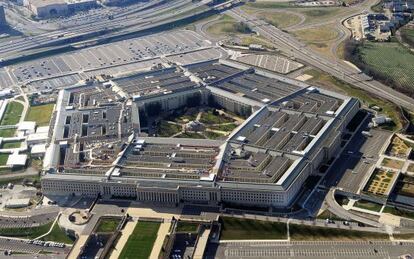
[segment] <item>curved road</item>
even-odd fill
[[[361,73],[355,68],[341,61],[330,59],[308,48],[292,36],[271,25],[266,22],[244,12],[239,8],[235,8],[227,11],[227,13],[234,18],[247,24],[255,30],[259,34],[268,39],[280,49],[287,53],[289,53],[296,58],[304,61],[344,81],[378,96],[388,100],[409,110],[414,111],[414,99],[411,98],[377,81],[368,81],[372,79],[366,75]]]

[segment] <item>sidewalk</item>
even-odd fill
[[[129,237],[132,233],[137,223],[137,221],[128,221],[122,231],[121,237],[119,238],[118,243],[117,241],[114,249],[113,249],[111,254],[110,259],[115,259],[120,257],[121,252]]]
[[[158,257],[160,253],[166,236],[169,232],[170,226],[171,226],[171,222],[170,221],[168,222],[161,223],[160,227],[158,231],[156,240],[152,249],[151,254],[149,258],[152,259],[158,259]]]

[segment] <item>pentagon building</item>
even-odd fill
[[[69,88],[61,90],[51,126],[53,131],[44,161],[45,176],[41,179],[44,194],[97,196],[135,199],[139,201],[178,204],[182,202],[191,203],[219,204],[224,203],[247,206],[280,207],[290,207],[309,176],[316,172],[321,163],[329,161],[339,149],[343,130],[360,108],[359,102],[355,99],[317,88],[285,77],[224,60],[213,60],[199,63],[183,65],[169,63],[149,68],[121,78],[113,78],[99,82],[84,82]],[[189,100],[196,97],[199,104],[208,106],[212,101],[227,110],[248,118],[224,140],[148,137],[141,133],[142,120],[155,110],[159,112],[173,111],[188,104]]]

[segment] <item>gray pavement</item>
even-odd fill
[[[403,254],[414,253],[414,243],[402,243],[402,244],[385,241],[376,242],[352,241],[308,241],[274,242],[267,242],[258,241],[254,242],[236,242],[216,244],[208,244],[205,259],[216,258],[345,258],[370,258],[375,259],[384,258],[396,258]]]

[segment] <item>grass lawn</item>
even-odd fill
[[[27,121],[35,121],[38,126],[44,126],[49,125],[50,120],[53,112],[54,105],[52,102],[51,104],[47,104],[35,106],[31,106],[28,111],[27,115],[25,119]]]
[[[391,84],[414,92],[414,54],[400,44],[395,42],[387,43],[381,43],[367,42],[358,48],[358,55],[359,59],[364,65],[367,68],[380,77],[384,78]]]
[[[411,240],[413,240],[414,238],[414,233],[407,233],[405,234],[393,234],[394,239]]]
[[[393,120],[394,124],[385,126],[382,128],[394,131],[395,130],[401,129],[402,125],[401,113],[399,108],[395,104],[376,97],[362,90],[351,85],[346,83],[339,79],[319,70],[313,69],[305,71],[307,72],[305,73],[314,77],[307,82],[318,85],[329,90],[337,91],[342,93],[359,99],[363,104],[367,106],[371,106],[375,105],[381,108],[383,112]]]
[[[281,29],[292,26],[299,23],[302,19],[297,15],[291,13],[277,12],[261,12],[256,15],[262,18],[269,23]]]
[[[9,155],[10,154],[0,154],[0,166],[6,165]]]
[[[347,10],[343,8],[339,7],[333,7],[327,8],[324,7],[320,8],[302,8],[299,10],[302,14],[306,16],[305,24],[306,23],[320,22],[322,20],[326,20],[333,19],[339,15],[343,14],[348,11]]]
[[[410,47],[414,47],[414,26],[410,26],[410,27],[405,26],[401,28],[401,37],[404,42],[410,45]]]
[[[261,36],[253,35],[248,35],[250,36],[246,36],[242,37],[241,44],[247,46],[251,44],[258,44],[271,49],[272,48],[274,47],[272,43],[271,43],[267,40]]]
[[[181,129],[182,129],[180,125],[172,124],[165,121],[161,121],[158,126],[157,131],[158,136],[161,137],[169,137],[181,131]]]
[[[0,129],[0,137],[13,137],[15,135],[16,129]]]
[[[53,223],[54,222],[50,222],[50,223],[36,227],[28,228],[4,228],[0,229],[0,235],[3,236],[17,237],[22,238],[33,239],[39,236],[48,232],[51,227]]]
[[[384,158],[381,163],[382,166],[388,167],[396,169],[402,169],[402,168],[404,164],[404,162],[399,160],[391,159],[388,158]]]
[[[122,251],[121,250],[120,258],[139,259],[145,259],[149,258],[153,246],[156,239],[158,230],[161,223],[155,222],[144,222],[140,221],[142,222],[138,222],[133,232],[129,237]]]
[[[382,206],[383,205],[379,204],[363,200],[358,200],[360,201],[355,202],[354,206],[358,208],[360,208],[373,211],[379,212],[381,210]]]
[[[337,216],[329,211],[329,210],[325,209],[322,213],[317,216],[317,219],[325,219],[329,218],[327,219],[338,220],[346,220],[342,218]]]
[[[245,7],[257,8],[262,9],[266,9],[281,8],[285,8],[294,7],[293,3],[295,2],[291,1],[293,2],[269,2],[264,1],[262,2],[247,2],[245,5]],[[241,8],[246,9],[248,8],[243,8],[243,7]]]
[[[217,139],[221,137],[223,137],[223,135],[218,133],[209,131],[205,131],[204,134],[208,139]]]
[[[119,219],[109,218],[103,218],[99,220],[98,227],[96,228],[96,232],[114,232],[119,224],[120,222],[120,220]]]
[[[178,138],[186,138],[201,139],[205,139],[205,138],[202,134],[198,133],[190,132],[185,132],[181,134],[175,137]]]
[[[181,221],[179,221],[176,230],[176,232],[197,232],[197,231],[199,224],[197,223]]]
[[[232,123],[228,124],[223,124],[215,126],[208,127],[211,129],[222,131],[225,131],[230,132],[234,130],[237,126],[236,124]]]
[[[338,32],[332,28],[326,26],[322,26],[320,27],[316,27],[302,30],[294,31],[293,34],[303,41],[310,43],[317,43],[329,41],[336,39],[338,36]]]
[[[218,124],[227,123],[231,123],[234,121],[231,119],[221,115],[215,115],[212,110],[210,110],[206,112],[203,112],[199,121],[205,124]]]
[[[222,225],[221,240],[235,240],[258,239],[283,239],[287,238],[287,228],[285,223],[273,222],[268,222],[255,220],[234,218],[228,217],[221,217]]]
[[[385,213],[389,213],[398,216],[407,218],[414,219],[414,212],[401,209],[396,208],[391,206],[386,206],[383,211]]]
[[[230,16],[226,15],[224,15],[218,20],[219,22],[212,23],[207,29],[207,33],[212,35],[215,36],[227,36],[230,34],[237,34],[241,32],[238,32],[236,26],[238,23],[235,19]]]
[[[21,141],[17,141],[15,142],[11,142],[3,143],[1,148],[5,149],[14,148],[18,148],[20,147],[22,142]]]
[[[2,117],[1,125],[14,125],[18,123],[22,114],[23,109],[23,105],[17,102],[9,102],[7,105],[5,113],[3,119]]]
[[[339,229],[331,228],[319,227],[290,224],[289,226],[290,236],[292,240],[313,240],[311,241],[320,240],[361,240],[384,239],[389,239],[389,236],[387,234],[371,232],[364,232],[360,231]]]
[[[42,238],[42,240],[47,241],[61,242],[67,244],[72,244],[73,242],[73,240],[67,236],[64,230],[60,228],[61,227],[57,224],[55,224],[50,234]]]
[[[323,54],[328,56],[332,56],[331,50],[330,46],[333,42],[339,35],[337,31],[332,24],[328,24],[323,26],[293,31],[292,34],[296,36],[300,40],[305,43],[311,48]]]

